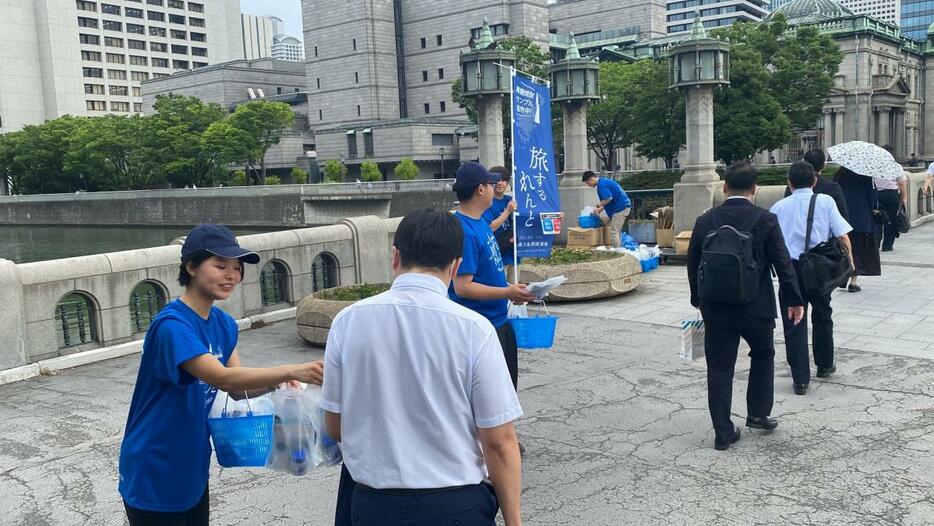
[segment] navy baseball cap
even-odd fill
[[[199,252],[207,252],[218,257],[239,259],[246,263],[255,264],[259,263],[260,258],[258,254],[240,246],[237,241],[235,235],[226,227],[216,224],[199,224],[190,231],[187,236],[181,250],[182,261],[185,262]]]
[[[502,178],[501,174],[488,171],[482,164],[475,162],[468,162],[461,165],[457,171],[455,181],[455,188],[473,188],[486,183],[492,184],[500,181]]]

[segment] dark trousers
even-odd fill
[[[207,486],[201,498],[193,508],[183,512],[157,512],[135,509],[124,503],[126,513],[130,526],[209,526],[209,492]]]
[[[507,366],[514,387],[517,391],[518,373],[518,350],[515,332],[511,323],[507,322],[496,330],[499,341],[503,350]]]
[[[751,363],[746,396],[748,416],[770,416],[773,404],[774,380],[774,347],[773,334],[775,323],[773,319],[761,318],[743,314],[731,318],[710,316],[704,311],[705,333],[705,355],[707,364],[708,402],[714,429],[717,437],[727,437],[733,433],[734,427],[731,418],[732,386],[740,338],[744,339],[750,346]]]
[[[825,368],[834,365],[834,350],[832,310],[831,303],[831,293],[820,295],[810,295],[805,292],[803,285],[799,278],[799,286],[805,305],[805,312],[802,321],[796,326],[788,319],[786,314],[788,305],[781,301],[781,308],[787,360],[792,372],[793,384],[808,384],[810,380],[810,372],[808,342],[808,328],[807,317],[810,310],[813,338],[813,345],[814,363],[819,367]],[[798,262],[794,261],[796,271],[800,277]]]
[[[898,225],[897,221],[899,205],[899,190],[878,190],[878,200],[879,204],[885,211],[888,216],[888,220],[883,229],[882,246],[883,249],[888,249],[893,247],[895,239],[898,234]]]

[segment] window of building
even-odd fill
[[[130,112],[130,102],[111,101],[110,105],[111,107],[111,111],[122,112]]]
[[[119,54],[107,53],[107,63],[124,64],[125,62],[125,57],[123,54]]]
[[[145,56],[140,56],[130,55],[130,64],[133,65],[148,66],[148,58]]]
[[[147,14],[148,19],[152,21],[158,21],[163,22],[165,21],[165,17],[164,13],[160,12],[152,11],[148,11]]]
[[[185,17],[180,15],[170,14],[169,15],[169,22],[171,23],[184,25],[185,23]]]
[[[359,105],[356,106],[357,116],[361,116],[361,106]]]
[[[104,85],[92,84],[84,84],[84,90],[86,94],[98,94],[102,95],[105,93],[104,89]]]
[[[354,73],[355,83],[359,83],[359,73],[357,72]]]
[[[421,49],[425,49],[427,46],[426,38],[422,37],[421,39],[420,37],[420,45]]]
[[[87,78],[103,78],[103,68],[95,68],[83,67],[83,76]]]
[[[165,28],[156,27],[150,26],[149,29],[149,35],[152,36],[162,37],[166,37],[167,33]]]
[[[127,72],[123,70],[108,69],[108,78],[115,80],[127,80]]]
[[[164,68],[168,68],[169,66],[169,60],[165,58],[157,58],[153,57],[152,60],[152,66],[155,67]]]
[[[97,28],[98,26],[98,20],[90,18],[82,17],[78,17],[78,24],[80,27]]]
[[[439,105],[440,107],[440,112],[446,112],[446,102],[444,101],[440,101]]]
[[[193,68],[195,68],[195,69],[208,66],[210,64],[203,62],[193,62]]]
[[[80,34],[79,39],[81,44],[98,45],[100,44],[100,37],[96,35],[84,34]]]
[[[204,33],[190,32],[190,40],[193,41],[202,42],[206,42],[206,36]]]
[[[432,146],[454,146],[454,134],[436,134],[432,133],[431,136]]]
[[[133,112],[136,113],[141,113],[143,112],[142,107],[142,103],[133,103]]]
[[[147,2],[147,4],[152,5],[163,6],[164,4],[163,0],[146,0]]]
[[[168,0],[167,5],[168,8],[180,9],[184,9],[184,2],[180,0]]]
[[[170,75],[166,73],[153,73],[152,76],[153,79],[158,79],[163,78],[171,76]]]
[[[191,2],[188,2],[188,8],[189,10],[195,12],[202,13],[204,12],[204,8],[203,4]]]
[[[87,110],[94,111],[106,111],[106,102],[102,101],[86,101],[86,106]]]
[[[319,117],[319,121],[322,120],[323,120],[323,113],[321,109],[319,109],[318,112]]]
[[[82,60],[89,61],[101,62],[102,56],[100,52],[86,51],[81,51]]]
[[[509,24],[502,23],[500,24],[494,24],[490,25],[490,29],[493,35],[494,36],[505,35],[509,34]],[[482,27],[471,28],[471,37],[475,40],[479,39]]]
[[[424,103],[423,107],[424,111],[424,114],[430,114],[430,104],[428,103]]]
[[[318,47],[316,46],[314,46],[314,56],[317,57],[318,57]]]
[[[131,79],[135,81],[144,81],[149,79],[149,74],[146,72],[135,71],[131,72]]]
[[[172,45],[171,48],[173,54],[177,54],[186,55],[188,54],[188,50],[187,46],[177,45]]]
[[[353,50],[357,50],[357,43],[356,39],[352,39],[352,44]]]
[[[436,44],[437,46],[441,46],[443,44],[443,40],[442,35],[436,35]]]
[[[195,56],[199,56],[204,57],[208,56],[208,50],[205,48],[195,47],[191,47],[191,54]]]
[[[168,45],[164,43],[151,42],[150,45],[150,50],[154,52],[167,52],[168,50]]]
[[[130,8],[125,8],[125,16],[135,18],[140,18],[140,19],[144,18],[144,13],[142,9]]]
[[[145,41],[129,39],[128,42],[128,47],[131,49],[142,50],[146,50],[146,43]]]
[[[132,95],[135,97],[141,97],[142,95],[141,91],[141,87],[137,86],[133,86],[135,87],[132,87]]]
[[[103,29],[105,30],[118,31],[122,31],[123,27],[122,23],[120,22],[109,20],[103,20]]]
[[[105,45],[109,47],[124,48],[124,41],[122,38],[110,37],[105,37]]]
[[[177,70],[185,70],[189,69],[189,62],[184,60],[173,60],[173,68]]]
[[[428,80],[428,72],[423,70],[422,72],[422,76],[423,82],[429,81]]]
[[[76,5],[78,10],[97,12],[97,6],[95,2],[81,0],[77,0]]]
[[[205,20],[201,18],[189,17],[189,25],[190,25],[194,27],[199,27],[204,28],[206,25]]]
[[[187,38],[187,34],[185,31],[175,30],[171,30],[171,36],[173,39],[186,40]]]
[[[374,156],[374,143],[373,138],[372,131],[369,128],[364,130],[363,136],[364,142],[364,148],[365,156],[370,157]]]
[[[438,71],[438,78],[440,79],[444,79],[444,70],[443,68],[439,68]]]
[[[141,34],[145,34],[145,27],[146,26],[128,23],[126,25],[126,30],[128,33]]]
[[[113,85],[109,87],[109,91],[110,95],[117,96],[128,96],[129,91],[127,86],[119,86]]]
[[[320,78],[316,78],[316,85],[317,89],[320,89],[321,87]]]
[[[346,133],[347,141],[348,153],[348,157],[352,158],[356,158],[358,154],[356,135],[356,131],[352,130]]]

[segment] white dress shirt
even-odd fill
[[[327,412],[340,413],[343,461],[355,481],[377,489],[425,489],[478,484],[488,475],[476,428],[493,428],[517,419],[522,413],[494,327],[484,317],[448,299],[446,286],[437,278],[423,274],[409,273],[398,276],[388,292],[363,300],[340,312],[331,326],[325,354],[325,374],[321,405]]]
[[[813,191],[809,188],[795,189],[792,194],[773,205],[770,211],[777,216],[787,249],[792,259],[797,260],[805,250],[804,246],[806,234],[808,209]],[[824,194],[818,194],[815,204],[814,218],[809,249],[833,237],[839,237],[850,232],[852,228],[840,213],[833,198]]]

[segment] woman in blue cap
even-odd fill
[[[261,396],[276,389],[281,383],[299,381],[321,385],[324,364],[320,361],[266,368],[241,367],[237,351],[238,327],[232,317],[213,305],[215,301],[227,299],[243,279],[243,263],[257,264],[260,259],[258,254],[239,246],[233,232],[220,225],[200,224],[190,231],[182,247],[178,281],[186,289],[180,298],[167,305],[154,319],[145,337],[139,370],[130,408],[119,460],[119,488],[130,525],[199,526],[209,524],[208,479],[211,453],[207,418],[218,389],[229,392],[233,398]]]

